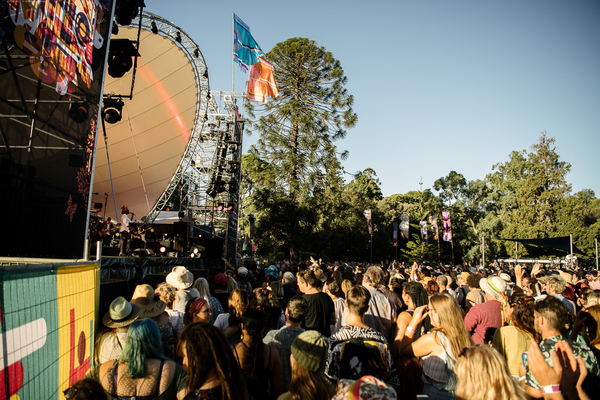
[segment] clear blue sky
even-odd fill
[[[211,90],[232,91],[232,11],[244,20],[262,49],[267,52],[277,43],[292,37],[307,37],[328,50],[340,61],[348,80],[347,89],[355,98],[354,110],[360,121],[337,146],[341,150],[349,150],[351,156],[342,164],[349,174],[372,167],[380,179],[384,196],[418,189],[421,176],[424,189],[432,187],[434,181],[454,170],[464,175],[467,180],[483,179],[494,164],[507,161],[511,151],[527,149],[538,140],[541,130],[556,138],[558,155],[573,166],[566,178],[575,192],[585,188],[593,189],[600,198],[600,1],[524,0],[482,1],[478,0],[378,1],[307,0],[300,2],[263,0],[259,1],[207,1],[203,0],[169,1],[146,0],[146,10],[159,15],[177,25],[198,44],[209,68]],[[243,91],[247,76],[235,67],[235,91]],[[258,133],[245,137],[245,150],[257,140]]]

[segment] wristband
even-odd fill
[[[542,394],[548,394],[559,393],[561,392],[560,387],[560,385],[556,384],[558,385],[551,385],[543,386],[540,388],[542,392]]]
[[[414,333],[413,334],[415,333],[415,329],[414,329],[409,326],[407,326],[406,331],[410,333]]]
[[[521,382],[525,380],[526,378],[526,376],[520,376],[519,378],[519,382]]]

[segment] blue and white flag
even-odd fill
[[[260,56],[264,56],[264,54],[260,47],[256,42],[250,32],[250,28],[236,15],[234,13],[234,60],[237,61],[242,71],[247,72],[251,66],[257,63]]]

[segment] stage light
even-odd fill
[[[116,21],[121,25],[126,26],[131,24],[133,19],[137,17],[140,7],[145,7],[144,0],[118,0],[116,5],[115,16]]]
[[[178,30],[175,37],[175,40],[179,43],[183,42],[182,41],[181,33]]]
[[[208,117],[206,113],[203,118],[204,123],[205,122],[208,121]]]
[[[88,118],[89,106],[86,102],[81,102],[73,101],[70,105],[68,113],[69,116],[74,122],[79,123],[85,122]]]
[[[112,124],[119,122],[121,120],[122,116],[121,112],[124,105],[123,101],[119,97],[118,99],[112,98],[108,98],[104,100],[103,105],[102,115],[104,119],[107,123]]]
[[[161,246],[159,250],[161,254],[164,254],[166,251],[166,247],[162,246]]]
[[[118,35],[119,31],[118,25],[114,22],[113,23],[111,31],[112,35]]]
[[[199,50],[197,47],[194,51],[194,56],[195,58],[199,58],[200,54]]]
[[[233,204],[229,203],[231,204],[228,204],[227,209],[228,213],[229,212],[233,210]]]
[[[232,177],[228,184],[228,190],[230,194],[234,194],[237,191],[238,187],[238,181],[233,178]]]
[[[151,32],[154,34],[158,34],[158,29],[156,24],[155,21],[152,21],[151,24]]]
[[[218,203],[217,210],[218,211],[223,211],[224,207],[224,204],[222,203]]]
[[[108,72],[111,77],[115,78],[119,78],[123,76],[132,68],[133,64],[132,57],[139,55],[132,41],[127,39],[115,39],[110,41],[108,64]]]
[[[203,77],[207,79],[208,79],[208,71],[206,68],[203,74]]]

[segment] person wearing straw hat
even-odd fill
[[[156,294],[152,286],[147,284],[137,285],[130,303],[139,305],[141,307],[140,318],[148,318],[153,320],[157,325],[159,329],[163,354],[169,358],[173,359],[175,355],[176,345],[177,340],[175,330],[166,311],[166,303],[160,299],[160,296]]]
[[[465,317],[465,324],[468,331],[472,334],[472,338],[475,344],[491,343],[496,329],[502,326],[504,322],[504,313],[507,304],[505,295],[506,287],[506,281],[498,276],[491,276],[486,278],[481,278],[479,283],[481,288],[487,297],[487,301],[473,306],[469,311]]]
[[[185,313],[185,308],[187,303],[191,298],[200,297],[200,295],[197,289],[191,287],[194,281],[194,277],[192,273],[183,266],[175,266],[166,278],[166,282],[177,289],[177,299],[173,308],[181,313]]]
[[[136,304],[132,304],[120,295],[110,304],[109,311],[103,316],[102,323],[110,329],[99,332],[97,341],[96,342],[95,361],[99,364],[118,358],[121,354],[126,341],[128,329],[129,325],[139,318],[141,311],[141,307]]]

